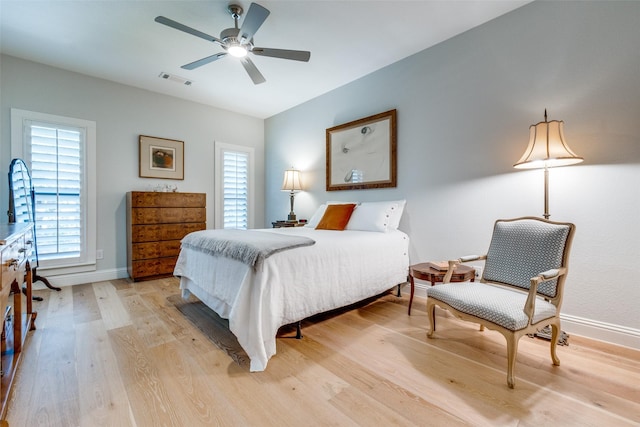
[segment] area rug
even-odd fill
[[[174,306],[196,327],[213,343],[222,350],[233,360],[239,365],[249,367],[250,361],[249,357],[239,344],[236,337],[229,329],[229,325],[228,320],[222,318],[198,299],[192,296],[189,300],[185,300],[179,295],[173,295],[166,298]]]
[[[167,301],[177,308],[194,326],[204,333],[207,338],[230,357],[239,365],[249,368],[250,364],[250,359],[238,342],[236,337],[229,329],[229,321],[221,317],[193,295],[186,301],[178,294],[167,297]],[[300,323],[302,327],[331,318],[347,311],[366,306],[389,292],[385,292],[347,306],[311,316]],[[293,339],[298,338],[296,324],[281,326],[277,334],[278,339]]]

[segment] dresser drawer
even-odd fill
[[[33,234],[33,230],[34,229],[30,228],[29,229],[24,235],[24,247],[25,251],[24,255],[27,259],[31,260],[32,255],[33,256],[35,249],[35,240]]]
[[[151,206],[158,207],[202,207],[206,205],[206,193],[172,193],[150,192],[131,192],[131,207],[147,207]]]
[[[132,260],[140,260],[165,257],[175,257],[179,255],[181,245],[180,240],[167,240],[169,241],[164,241],[144,243],[137,243],[132,245]]]
[[[185,224],[150,225],[135,225],[131,227],[132,242],[135,243],[160,241],[169,240],[179,240],[188,234],[195,231],[203,230],[207,227],[205,223],[189,223]]]
[[[7,306],[13,306],[13,301],[9,302],[9,298],[11,290],[11,282],[8,282],[8,284],[0,289],[0,314],[1,312],[0,318],[3,318],[7,311]]]
[[[189,223],[206,222],[206,208],[200,208],[186,207],[184,208],[132,208],[131,213],[131,224],[144,224]]]
[[[177,259],[177,257],[157,258],[155,259],[132,261],[132,274],[134,278],[142,277],[147,278],[151,278],[155,276],[168,276],[172,275],[174,270]]]
[[[1,260],[1,281],[3,290],[11,285],[11,284],[18,276],[20,269],[20,265],[24,263],[25,258],[24,253],[24,240],[21,238],[8,243],[7,245],[3,247],[2,252],[0,256]]]

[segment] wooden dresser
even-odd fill
[[[35,328],[35,320],[36,314],[32,309],[32,274],[30,260],[33,249],[33,228],[31,223],[20,223],[18,224],[0,224],[0,257],[1,261],[0,276],[0,305],[3,321],[1,340],[1,363],[2,377],[0,383],[0,398],[1,404],[0,419],[5,419],[8,399],[12,383],[21,358],[22,350],[28,331]]]
[[[128,192],[127,197],[127,260],[129,276],[135,281],[148,280],[172,275],[180,249],[180,240],[190,232],[206,229],[206,194],[202,193],[156,192]]]

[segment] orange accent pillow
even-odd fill
[[[321,220],[316,227],[316,229],[336,230],[340,231],[344,230],[347,225],[356,205],[354,204],[336,204],[334,205],[328,205]]]

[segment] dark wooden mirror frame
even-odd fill
[[[326,129],[326,191],[397,187],[397,148],[396,125],[396,111],[395,109]],[[354,175],[361,175],[361,180],[353,181]]]

